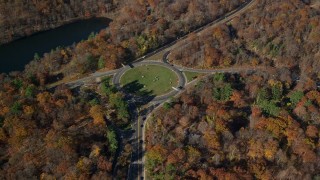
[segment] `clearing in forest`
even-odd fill
[[[142,95],[153,95],[158,96],[170,92],[172,89],[172,87],[176,87],[178,83],[178,78],[176,74],[171,70],[167,68],[162,66],[152,65],[142,65],[129,70],[121,77],[121,84],[127,92],[134,93]]]

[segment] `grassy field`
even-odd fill
[[[178,78],[175,73],[170,70],[170,69],[160,66],[153,65],[150,65],[146,66],[139,66],[132,69],[131,69],[124,74],[121,79],[121,84],[126,91],[133,93],[137,93],[142,95],[147,94],[152,95],[156,95],[156,96],[164,94],[171,91],[173,86],[175,87],[178,83]]]

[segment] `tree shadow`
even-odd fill
[[[64,78],[64,75],[61,73],[58,74],[49,76],[47,80],[48,85],[49,83],[53,83],[58,81]]]
[[[132,95],[132,97],[135,101],[135,104],[138,106],[140,106],[148,103],[154,99],[155,98],[155,94],[154,96],[153,91],[143,90],[144,86],[144,85],[140,83],[136,80],[135,80],[123,86],[122,88],[125,93],[128,94]]]

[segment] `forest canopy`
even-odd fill
[[[47,29],[56,27],[74,20],[113,14],[113,19],[108,28],[90,36],[85,40],[68,47],[58,47],[42,55],[36,55],[23,72],[12,72],[8,74],[0,74],[0,179],[126,179],[132,153],[132,146],[119,137],[119,132],[130,127],[132,116],[128,102],[128,96],[111,84],[110,77],[88,86],[72,88],[62,83],[86,76],[91,73],[117,69],[148,53],[188,34],[182,46],[172,49],[169,58],[169,62],[179,66],[197,69],[245,68],[250,70],[241,73],[219,74],[209,75],[195,81],[197,85],[183,89],[181,95],[173,98],[156,111],[148,121],[146,133],[146,158],[145,167],[149,177],[156,179],[320,179],[320,162],[320,33],[320,4],[315,0],[257,0],[254,6],[230,21],[197,33],[188,33],[215,20],[242,5],[245,0],[128,0],[64,0],[42,1],[0,0],[0,44]]]
[[[72,22],[80,19],[87,18],[95,16],[101,16],[105,15],[110,12],[116,7],[116,3],[110,0],[86,0],[82,1],[72,0],[67,0],[63,1],[59,0],[43,0],[39,1],[33,0],[23,1],[25,0],[0,0],[0,44],[7,43],[13,40],[26,36],[30,35],[34,33],[46,30],[55,28],[64,24]]]
[[[319,152],[320,148],[320,133],[319,129],[320,121],[320,90],[299,91],[294,84],[290,85],[275,79],[262,72],[252,74],[216,74],[199,81],[193,88],[189,89],[180,96],[170,102],[170,106],[165,106],[154,113],[148,122],[146,133],[146,166],[148,174],[152,179],[223,179],[227,177],[231,179],[315,179],[319,178],[320,160]]]

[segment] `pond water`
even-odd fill
[[[81,41],[87,39],[89,35],[93,32],[97,33],[104,28],[108,26],[110,20],[106,18],[92,18],[94,19],[83,20],[68,24],[51,30],[38,33],[0,46],[0,73],[7,73],[13,71],[21,71],[25,68],[23,67],[34,58],[35,53],[38,53],[41,57],[44,53],[49,52],[59,46],[68,46]]]

